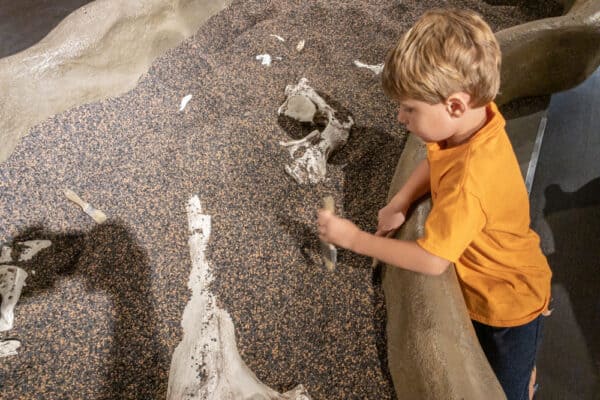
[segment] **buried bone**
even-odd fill
[[[327,161],[332,152],[345,145],[348,139],[350,130],[354,122],[350,115],[344,123],[336,118],[336,110],[329,106],[315,90],[307,84],[307,78],[302,78],[297,85],[288,85],[285,90],[286,100],[278,109],[278,114],[287,116],[302,122],[314,122],[316,115],[324,115],[327,120],[327,125],[323,131],[315,129],[303,139],[279,143],[287,148],[293,159],[292,163],[285,166],[285,170],[299,185],[308,183],[315,184],[321,182],[325,179]]]
[[[14,318],[14,308],[19,299],[23,287],[28,274],[22,269],[18,267],[10,265],[2,265],[0,268],[0,296],[1,300],[0,307],[0,332],[12,329]]]
[[[237,349],[234,326],[231,318],[226,310],[219,307],[215,296],[210,289],[214,277],[211,264],[205,254],[211,235],[211,216],[203,213],[202,205],[198,196],[192,196],[187,207],[188,221],[190,237],[188,241],[192,265],[187,287],[192,290],[191,297],[183,312],[182,320],[183,336],[172,355],[167,394],[167,400],[219,400],[223,399],[240,400],[307,400],[311,399],[303,385],[297,385],[295,389],[284,393],[279,393],[262,383],[242,359]]]
[[[8,263],[12,262],[12,248],[8,246],[2,245],[0,251],[0,263]]]
[[[13,339],[6,339],[8,340],[4,340],[0,341],[0,358],[16,355],[18,354],[17,351],[20,346],[21,346],[21,342],[19,340]]]
[[[51,246],[51,241],[47,240],[29,240],[31,241],[20,242],[16,243],[19,245],[25,247],[25,248],[21,253],[19,257],[19,261],[29,261],[40,251]]]

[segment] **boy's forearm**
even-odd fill
[[[415,168],[406,182],[399,191],[392,199],[390,203],[392,206],[400,210],[406,211],[412,203],[430,191],[430,177],[429,164],[427,159],[423,159]]]
[[[404,269],[429,275],[439,275],[445,271],[450,263],[449,261],[434,255],[421,248],[416,242],[399,240],[373,235],[364,231],[360,231],[357,235],[350,250],[363,255],[376,258],[385,263]]]

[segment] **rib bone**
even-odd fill
[[[336,111],[326,103],[322,97],[311,87],[307,83],[307,78],[302,78],[297,85],[288,85],[285,90],[287,97],[285,101],[278,110],[279,115],[283,114],[302,122],[314,122],[315,114],[321,114],[327,117],[327,125],[323,131],[314,130],[303,139],[279,143],[287,148],[293,159],[292,163],[285,166],[285,170],[299,185],[308,183],[315,184],[325,180],[327,161],[332,152],[346,144],[350,130],[354,122],[350,116],[344,123],[336,118]]]

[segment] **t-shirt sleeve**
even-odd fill
[[[437,256],[453,262],[457,261],[468,246],[484,227],[486,219],[480,203],[477,197],[460,189],[438,194],[425,224],[424,235],[416,241],[422,248]]]

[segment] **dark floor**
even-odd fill
[[[600,148],[600,68],[585,83],[571,90],[553,95],[548,110],[548,119],[532,189],[531,198],[533,227],[541,235],[543,247],[553,271],[553,313],[546,321],[539,363],[540,400],[575,400],[600,399]]]
[[[75,10],[93,0],[11,0],[0,0],[0,58],[12,55],[33,45],[42,39],[67,16]]]

